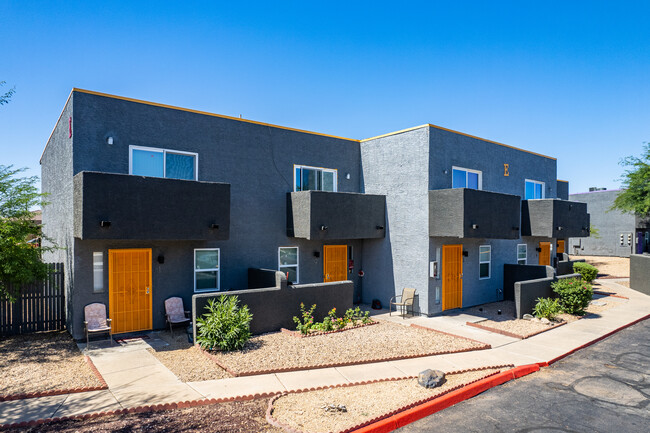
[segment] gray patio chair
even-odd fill
[[[164,301],[165,306],[166,320],[170,328],[170,332],[173,336],[173,325],[180,324],[189,324],[190,320],[189,315],[191,311],[184,310],[183,300],[179,297],[171,297]]]
[[[402,294],[403,295],[398,295],[391,298],[389,304],[389,317],[392,313],[392,305],[396,305],[396,312],[399,306],[403,318],[405,318],[405,312],[408,313],[408,307],[412,308],[411,309],[411,314],[413,317],[413,309],[415,293],[415,289],[409,288],[404,288]],[[401,302],[396,302],[398,298]]]
[[[107,332],[112,346],[112,320],[106,316],[106,306],[101,303],[93,303],[85,306],[84,309],[84,326],[87,343],[87,347],[89,343],[89,335],[91,334]]]

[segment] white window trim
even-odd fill
[[[321,167],[317,167],[304,165],[294,164],[293,167],[293,191],[297,193],[296,186],[296,169],[300,168],[301,169],[305,168],[308,169],[317,170],[321,172],[329,172],[333,173],[333,192],[337,192],[338,188],[338,169],[332,169]],[[321,181],[322,184],[322,178]]]
[[[486,280],[491,278],[491,245],[480,245],[479,248],[479,280]],[[481,248],[482,248],[486,246],[489,250],[490,256],[490,260],[488,261],[481,261]],[[480,277],[480,265],[485,263],[488,263],[488,276],[486,277]]]
[[[541,199],[544,199],[545,197],[545,182],[533,180],[531,179],[525,179],[524,188],[524,199],[526,196],[526,183],[529,182],[533,183],[534,184],[540,184],[542,187],[542,195]],[[536,199],[532,199],[530,200],[534,200]]]
[[[461,170],[466,172],[466,180],[465,184],[467,189],[468,182],[467,175],[469,172],[478,174],[478,190],[482,190],[482,171],[478,170],[470,169],[462,167],[454,166],[452,166],[452,189],[453,187],[453,170]]]
[[[181,151],[170,149],[148,147],[131,145],[129,147],[129,174],[133,176],[133,171],[132,160],[133,150],[140,150],[154,152],[158,152],[163,154],[163,178],[167,178],[166,175],[166,153],[194,156],[194,181],[198,180],[198,160],[199,156],[198,153],[191,152]]]
[[[299,276],[300,262],[300,258],[299,247],[295,246],[282,246],[278,248],[278,270],[282,272],[283,267],[284,268],[291,267],[296,267],[296,280],[293,284],[299,284],[300,279]],[[282,265],[281,263],[280,254],[280,250],[283,249],[287,249],[290,248],[295,248],[296,250],[297,263],[294,265]]]
[[[196,272],[202,272],[217,271],[217,286],[216,291],[220,291],[220,267],[221,257],[220,248],[194,248],[194,264],[193,268],[194,284],[194,292],[198,293],[205,292],[211,292],[216,290],[211,289],[207,289],[197,290],[196,285]],[[196,270],[196,251],[218,251],[218,259],[217,268],[204,269]]]
[[[527,264],[527,244],[517,244],[516,256],[517,264],[521,264],[519,262],[519,247],[523,246],[525,250],[526,254],[526,256],[524,259],[524,264]]]

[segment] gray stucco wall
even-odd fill
[[[598,238],[593,236],[586,238],[571,238],[567,244],[567,253],[577,255],[588,255],[628,257],[634,252],[635,228],[635,215],[624,213],[618,210],[609,210],[620,190],[607,190],[584,193],[570,194],[570,201],[586,203],[590,214],[590,224],[599,231]],[[624,235],[624,246],[620,245],[620,234]],[[628,246],[628,233],[632,238],[632,243]]]
[[[514,288],[516,317],[520,319],[525,314],[532,314],[534,308],[537,303],[537,299],[542,298],[557,298],[558,296],[552,289],[551,284],[556,281],[562,279],[581,278],[579,274],[569,274],[561,276],[516,282]]]
[[[386,238],[377,240],[364,240],[363,264],[367,271],[363,280],[363,301],[368,303],[377,298],[386,306],[391,297],[402,293],[402,289],[407,287],[416,289],[417,296],[414,308],[416,313],[428,314],[431,306],[428,278],[428,247],[429,237],[428,214],[428,181],[427,177],[429,160],[428,156],[429,144],[428,128],[424,127],[410,131],[361,142],[361,164],[365,194],[386,194]]]
[[[526,265],[510,264],[506,264],[503,269],[504,279],[504,300],[515,300],[514,290],[516,282],[541,279],[546,278],[553,278],[555,272],[553,268],[549,266],[543,266],[532,264]]]
[[[640,255],[634,254],[630,256],[630,287],[633,289],[650,296],[650,255],[646,254]]]
[[[557,183],[557,198],[560,199],[565,200],[569,200],[569,183],[564,181],[558,180]]]

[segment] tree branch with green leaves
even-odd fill
[[[650,215],[650,143],[645,143],[641,157],[629,156],[623,159],[620,164],[627,168],[621,179],[624,190],[619,193],[614,202],[612,209],[617,209],[627,213],[635,214],[642,217]]]

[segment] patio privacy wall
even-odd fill
[[[650,255],[646,254],[639,255],[635,254],[630,256],[630,285],[633,289],[650,296]]]
[[[552,279],[555,275],[555,269],[549,266],[537,265],[526,265],[504,264],[504,300],[515,300],[514,290],[516,282],[525,281],[548,278]]]
[[[313,315],[316,321],[321,321],[333,307],[340,315],[353,306],[353,283],[349,281],[294,285],[288,286],[286,276],[281,272],[275,271],[275,286],[271,287],[223,292],[215,292],[192,295],[192,322],[194,326],[194,336],[196,342],[196,317],[204,314],[209,300],[224,296],[236,295],[239,300],[239,305],[247,305],[253,317],[250,324],[252,335],[276,331],[282,328],[294,329],[293,316],[300,316],[300,304],[304,303],[306,310],[316,303],[317,307]],[[264,274],[259,271],[258,276]]]
[[[519,281],[514,284],[514,289],[516,313],[516,317],[520,319],[526,314],[531,314],[537,302],[537,298],[556,298],[557,294],[553,292],[550,284],[561,279],[576,278],[581,278],[580,274],[568,274],[557,277],[543,278],[525,281]]]
[[[573,272],[573,264],[579,262],[585,262],[585,260],[581,259],[582,260],[566,261],[560,261],[558,262],[557,271],[557,275],[563,275],[572,274]]]

